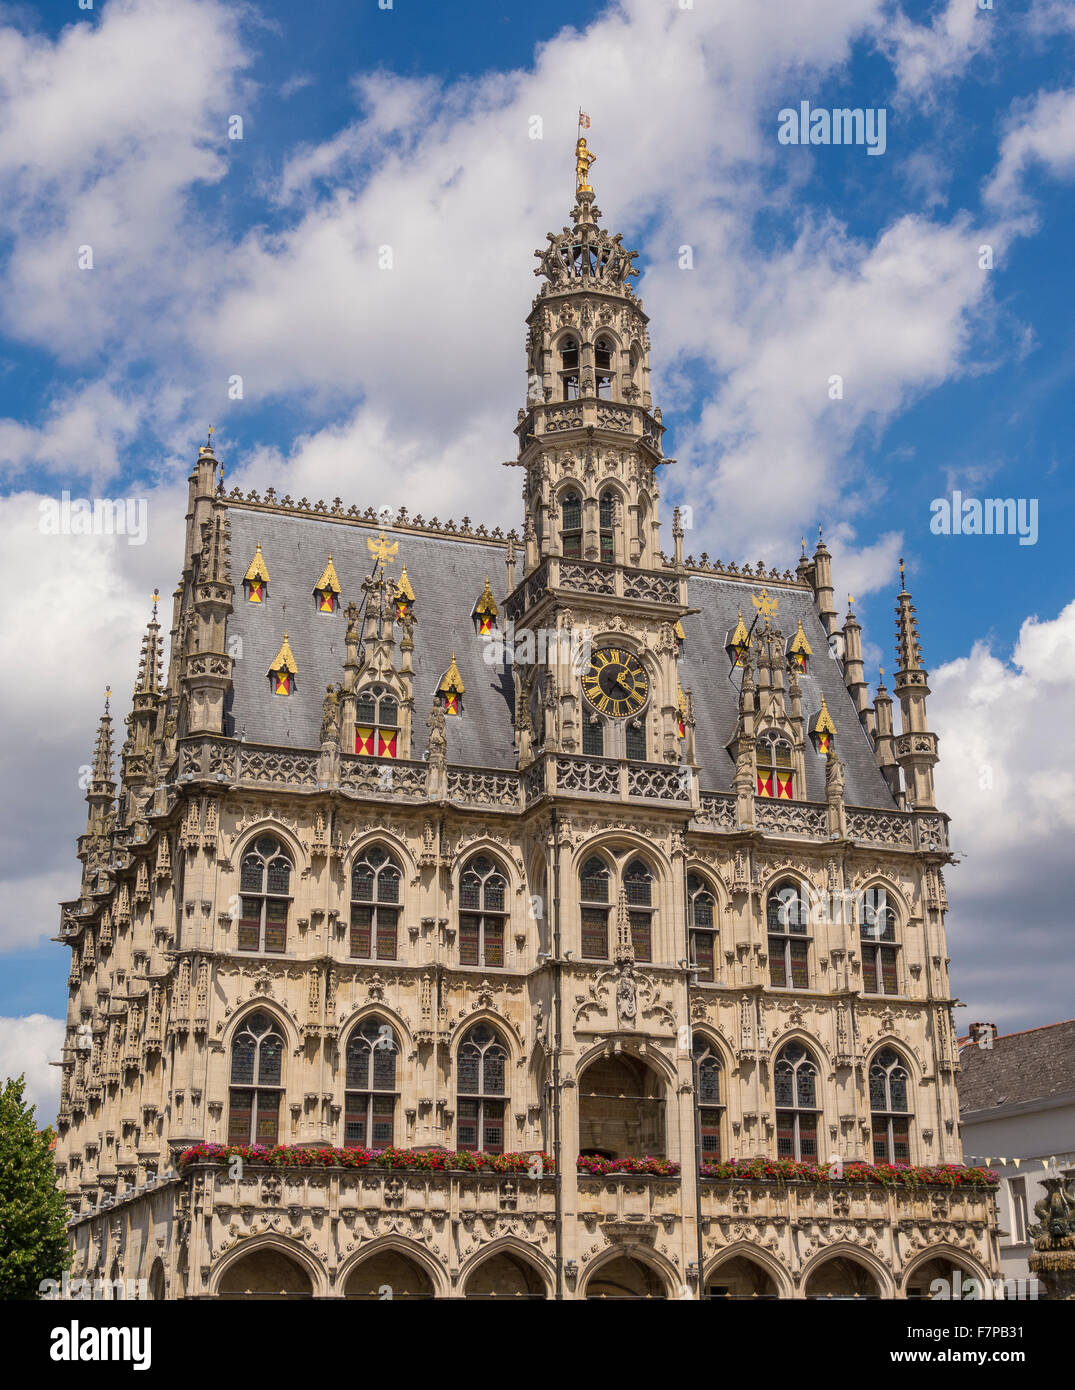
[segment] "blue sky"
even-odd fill
[[[485,3],[218,4],[211,0],[106,0],[83,12],[68,1],[0,8],[0,496],[6,515],[4,626],[20,676],[7,695],[7,821],[1,865],[10,913],[0,944],[0,1058],[53,1045],[65,999],[66,953],[52,944],[57,899],[75,892],[74,838],[85,822],[77,769],[88,760],[105,682],[125,714],[151,588],[170,593],[177,577],[187,467],[211,420],[231,483],[478,518],[510,526],[519,519],[518,478],[501,467],[525,388],[523,317],[536,288],[531,253],[570,213],[576,109],[590,112],[595,186],[605,222],[637,248],[670,468],[663,502],[692,505],[688,551],[789,566],[823,522],[840,598],[851,590],[865,630],[868,676],[890,669],[897,557],[905,555],[934,688],[930,719],[943,740],[938,793],[966,862],[950,875],[953,983],[973,1016],[1020,1028],[1071,1014],[1072,976],[1062,876],[1075,816],[1068,717],[1075,633],[1071,560],[1075,244],[1075,10],[1058,0],[995,1],[785,0],[522,7]],[[150,542],[40,535],[40,501],[71,494],[147,498]],[[778,111],[807,99],[814,107],[886,110],[887,150],[778,144]],[[968,496],[1037,499],[1038,539],[932,535],[931,503],[956,489]],[[383,244],[394,248],[392,273],[376,268]]]

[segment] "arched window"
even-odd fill
[[[615,531],[617,500],[617,495],[614,489],[606,488],[599,498],[599,526],[600,560],[606,563],[613,563],[615,559]]]
[[[790,743],[777,733],[769,732],[760,735],[757,744],[757,796],[777,799],[794,799],[794,788],[793,755]]]
[[[721,1085],[721,1060],[705,1038],[697,1038],[694,1043],[693,1052],[701,1144],[701,1161],[706,1162],[719,1162],[721,1151],[721,1124],[723,1112]]]
[[[647,753],[646,746],[646,730],[644,717],[638,717],[627,722],[624,729],[625,749],[625,756],[628,760],[645,761]]]
[[[240,917],[238,927],[238,949],[244,951],[261,951],[281,953],[286,950],[287,927],[290,898],[291,861],[278,841],[270,835],[261,835],[243,856],[240,872]]]
[[[346,1050],[346,1080],[344,1134],[344,1147],[386,1148],[394,1143],[394,1124],[397,1095],[397,1061],[399,1046],[396,1034],[389,1023],[371,1016],[357,1026],[349,1037]]]
[[[910,1119],[908,1096],[908,1070],[893,1048],[885,1048],[874,1058],[869,1071],[869,1086],[874,1163],[910,1163],[909,1127]]]
[[[505,963],[504,951],[506,926],[506,878],[496,863],[488,856],[478,855],[465,866],[460,881],[459,950],[460,964],[502,967]]]
[[[610,871],[606,863],[598,856],[591,856],[583,865],[580,875],[580,895],[582,928],[581,953],[584,958],[595,959],[606,959],[609,953],[608,930],[610,907]]]
[[[863,981],[863,992],[869,994],[895,994],[899,992],[898,982],[895,913],[885,899],[884,888],[867,890],[863,902],[863,920],[860,925]]]
[[[700,980],[711,981],[715,979],[716,950],[716,929],[715,898],[708,885],[700,876],[690,873],[687,879],[688,914],[691,948],[691,959]]]
[[[599,757],[604,755],[604,726],[599,716],[593,713],[583,717],[583,735],[582,750],[584,755]]]
[[[375,954],[377,959],[392,960],[397,959],[397,944],[401,875],[400,867],[395,859],[379,846],[373,845],[364,850],[355,861],[352,871],[350,939],[350,955],[368,959]]]
[[[611,399],[612,395],[613,369],[613,345],[610,339],[602,337],[596,340],[594,353],[596,393],[599,398]]]
[[[283,1093],[282,1066],[285,1046],[282,1034],[271,1015],[260,1010],[248,1015],[232,1041],[229,1100],[228,1143],[276,1145],[279,1135],[279,1115]]]
[[[561,501],[562,527],[561,532],[561,545],[562,553],[565,558],[582,558],[582,503],[580,495],[573,490],[563,494]]]
[[[564,400],[578,399],[580,392],[579,367],[579,344],[575,338],[565,338],[560,346],[560,360],[562,387],[562,396]]]
[[[774,1067],[774,1087],[776,1110],[778,1157],[787,1157],[804,1161],[815,1161],[818,1155],[817,1140],[819,1109],[817,1098],[818,1071],[811,1054],[799,1043],[791,1042],[781,1050]]]
[[[500,1153],[504,1151],[504,1134],[507,1050],[498,1033],[486,1023],[478,1023],[469,1029],[460,1046],[457,1058],[457,1147],[461,1150]]]
[[[767,922],[770,983],[773,988],[809,989],[808,957],[809,941],[807,934],[808,909],[797,883],[785,882],[770,892],[767,902]]]
[[[358,755],[395,758],[397,754],[399,726],[398,703],[395,695],[381,686],[373,686],[359,692],[356,699],[356,713],[355,750]]]
[[[633,946],[636,959],[643,961],[652,961],[653,879],[644,861],[635,858],[627,865],[623,879]]]

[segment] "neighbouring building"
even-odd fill
[[[1029,1230],[1038,1223],[1034,1206],[1047,1195],[1042,1181],[1052,1169],[1075,1178],[1075,1019],[1000,1036],[994,1023],[973,1024],[967,1039],[961,1039],[959,1093],[962,1142],[967,1161],[981,1163],[998,1171],[999,1246],[1004,1279],[1026,1279],[1029,1274],[1028,1259],[1034,1248]]]
[[[80,897],[63,905],[61,938],[72,950],[57,1165],[71,1208],[76,1274],[147,1279],[154,1297],[449,1297],[917,1297],[957,1269],[986,1280],[996,1269],[992,1187],[982,1180],[901,1188],[866,1179],[776,1182],[760,1165],[736,1174],[728,1160],[959,1165],[956,1043],[945,936],[948,819],[935,805],[926,679],[911,594],[900,584],[894,686],[868,696],[857,617],[837,615],[830,554],[822,540],[791,571],[685,556],[682,513],[661,538],[662,417],[651,396],[649,323],[631,286],[634,254],[603,228],[581,157],[571,225],[547,239],[526,335],[527,397],[516,426],[523,499],[519,533],[422,517],[418,497],[387,519],[352,505],[229,490],[209,445],[195,461],[166,662],[156,607],[146,630],[116,785],[109,709],[96,739]],[[425,1169],[217,1162],[213,1151],[175,1168],[193,1145],[255,1144],[497,1155],[547,1153],[513,1171]]]

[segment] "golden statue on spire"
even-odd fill
[[[592,193],[593,189],[589,182],[589,169],[596,160],[597,156],[588,149],[585,136],[578,136],[576,147],[576,193]]]

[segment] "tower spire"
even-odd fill
[[[900,559],[900,588],[896,608],[897,660],[894,689],[901,706],[901,733],[895,741],[896,758],[902,770],[908,800],[913,807],[934,809],[933,767],[938,760],[936,735],[929,731],[926,714],[926,698],[930,692],[927,682],[928,673],[923,665],[916,613],[906,582],[904,562]]]

